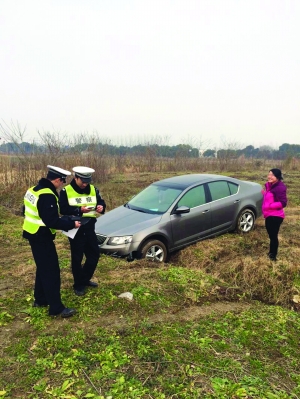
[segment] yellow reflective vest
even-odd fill
[[[38,191],[33,190],[34,187],[30,187],[27,191],[24,197],[25,215],[23,226],[23,230],[24,230],[31,234],[35,234],[41,226],[46,226],[42,220],[39,215],[37,205],[40,195],[45,194],[50,194],[54,195],[57,201],[58,211],[59,209],[58,199],[55,195],[52,190],[48,188],[44,188]],[[54,234],[56,233],[56,229],[50,228],[51,233]]]
[[[68,202],[70,206],[84,207],[89,206],[93,206],[95,210],[97,204],[96,190],[93,185],[90,185],[90,194],[80,194],[76,192],[70,184],[65,187],[66,195],[67,193]],[[90,212],[82,214],[82,217],[97,217],[98,215],[96,211],[92,209]]]

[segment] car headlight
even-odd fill
[[[127,244],[132,242],[132,236],[121,236],[117,237],[112,237],[108,240],[107,245],[118,245]]]

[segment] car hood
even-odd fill
[[[104,215],[98,218],[95,225],[95,229],[96,233],[109,236],[133,235],[141,230],[152,226],[158,223],[161,219],[162,215],[153,214],[145,213],[129,209],[123,206],[122,206],[110,211]]]

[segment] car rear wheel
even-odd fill
[[[161,241],[157,240],[150,240],[146,242],[145,243],[141,249],[141,257],[151,261],[158,262],[165,262],[167,258],[167,251],[166,247]]]
[[[243,233],[247,233],[251,231],[254,227],[255,219],[255,215],[253,211],[249,209],[244,209],[239,215],[237,221],[236,228],[237,232]]]

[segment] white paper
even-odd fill
[[[62,231],[63,234],[72,239],[74,238],[79,228],[74,228],[68,231]]]

